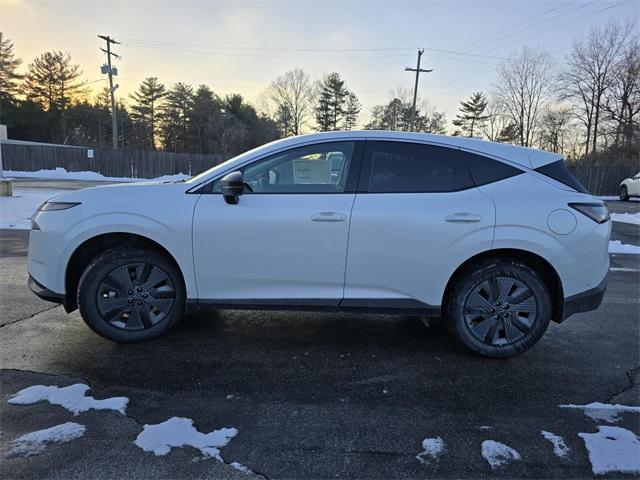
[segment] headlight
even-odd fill
[[[38,207],[37,211],[47,211],[64,210],[80,205],[80,202],[54,202],[47,201]]]
[[[605,204],[597,203],[569,203],[569,206],[578,211],[592,220],[599,224],[604,223],[610,219],[610,216],[607,208]]]

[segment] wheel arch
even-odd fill
[[[472,268],[473,266],[483,262],[494,260],[514,260],[523,263],[531,268],[538,273],[548,286],[552,301],[552,321],[561,322],[563,318],[564,293],[561,279],[556,270],[549,261],[537,254],[526,250],[507,248],[501,248],[485,251],[477,254],[465,260],[454,272],[451,276],[445,288],[442,300],[442,313],[446,312],[450,294],[457,280]]]
[[[65,271],[65,296],[63,304],[67,313],[77,309],[77,290],[79,281],[82,274],[89,262],[103,251],[125,245],[149,248],[158,251],[169,259],[175,266],[185,285],[186,281],[185,275],[178,261],[167,248],[155,240],[141,234],[126,232],[110,232],[96,235],[86,239],[77,246],[69,258]]]

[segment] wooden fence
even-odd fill
[[[595,195],[609,196],[617,195],[620,183],[626,178],[631,177],[640,171],[640,167],[571,167],[569,168],[576,177],[589,192]]]
[[[212,155],[190,154],[152,151],[92,149],[81,147],[74,147],[51,145],[46,146],[29,144],[9,143],[1,143],[3,166],[4,170],[27,171],[48,170],[60,167],[72,172],[83,171],[93,171],[109,177],[146,178],[154,178],[166,175],[182,173],[188,175],[195,175],[216,165],[225,160],[221,155]]]
[[[225,160],[222,155],[208,155],[175,153],[154,151],[91,149],[82,147],[74,147],[54,145],[43,145],[15,142],[1,144],[4,170],[31,171],[61,167],[69,171],[93,171],[109,177],[148,178],[156,178],[161,176],[182,173],[188,175],[195,175]],[[640,167],[569,167],[573,173],[588,190],[595,195],[616,195],[621,181],[625,178],[635,175]]]

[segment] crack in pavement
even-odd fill
[[[626,375],[629,381],[629,385],[621,390],[610,395],[607,399],[607,403],[616,403],[614,399],[619,396],[623,394],[632,390],[640,385],[640,367],[637,367],[626,371]]]
[[[22,318],[9,322],[1,324],[0,323],[0,328],[1,328],[21,322],[25,320],[29,320],[34,318],[42,314],[50,311],[57,308],[63,308],[62,306],[58,304],[54,304],[54,305],[50,307],[40,311],[32,315]]]

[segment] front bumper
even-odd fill
[[[38,282],[29,274],[28,285],[29,289],[39,297],[44,300],[57,303],[63,303],[65,299],[65,295],[54,292],[45,287]]]
[[[563,320],[576,313],[580,313],[594,310],[600,307],[604,297],[608,281],[608,272],[600,283],[600,284],[593,288],[575,295],[565,298],[563,308],[562,320]]]

